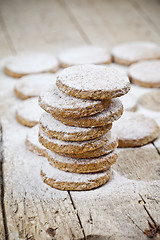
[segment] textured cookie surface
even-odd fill
[[[16,78],[19,78],[26,75],[31,74],[47,72],[55,72],[58,70],[59,66],[59,64],[57,60],[54,55],[49,53],[38,52],[36,53],[32,53],[20,54],[9,59],[6,63],[4,70],[6,74]]]
[[[106,134],[98,138],[92,140],[75,142],[76,141],[64,141],[52,138],[49,138],[46,136],[40,131],[39,134],[39,140],[42,145],[48,149],[52,151],[65,153],[74,154],[81,153],[89,151],[92,151],[105,145],[107,141],[111,138],[111,133],[109,132]]]
[[[26,142],[25,140],[26,147],[28,150],[38,155],[42,156],[46,156],[46,154],[47,150],[43,147],[44,146],[40,144],[38,140],[39,126],[37,125],[33,127],[30,131],[26,137]]]
[[[109,63],[111,62],[111,58],[110,54],[107,53],[106,49],[103,48],[98,46],[91,46],[87,45],[89,46],[84,46],[72,48],[64,51],[60,54],[58,58],[59,58],[60,64],[63,67],[67,67],[75,65],[86,64],[102,64]]]
[[[129,112],[125,112],[121,119],[115,123],[114,124],[112,129],[115,135],[117,135],[118,141],[118,147],[134,147],[141,146],[153,141],[155,139],[159,136],[159,128],[155,121],[152,119],[145,116],[141,114]]]
[[[62,92],[57,88],[56,84],[52,84],[47,90],[43,92],[39,98],[39,103],[42,108],[47,112],[48,112],[54,116],[59,116],[64,118],[68,117],[77,118],[85,116],[89,116],[98,112],[100,112],[109,106],[110,102],[110,100],[97,101],[80,99],[70,96]]]
[[[48,150],[47,157],[49,162],[52,166],[64,171],[66,171],[78,173],[89,173],[98,172],[106,170],[110,168],[110,166],[114,164],[118,157],[118,156],[115,151],[109,154],[96,158],[84,159],[72,158],[61,156],[53,152],[49,151]]]
[[[129,91],[130,87],[129,80],[127,76],[124,72],[117,69],[113,67],[108,66],[88,65],[78,65],[80,66],[75,66],[65,69],[58,74],[56,83],[59,89],[64,92],[70,95],[78,98],[91,99],[104,99],[115,98],[121,96],[125,94]]]
[[[114,121],[118,120],[121,116],[123,112],[123,106],[120,100],[118,99],[112,99],[111,102],[110,106],[103,111],[101,112],[88,117],[84,117],[75,119],[71,118],[63,118],[55,116],[54,117],[59,120],[63,123],[71,126],[90,127],[94,127],[107,125],[113,122]]]
[[[111,170],[109,169],[105,171],[98,173],[91,174],[93,173],[86,174],[74,173],[65,172],[53,167],[47,162],[43,165],[41,172],[41,175],[44,182],[50,186],[61,190],[88,190],[96,188],[104,184],[110,179],[111,175]]]
[[[15,86],[14,91],[17,97],[23,100],[33,97],[38,97],[43,90],[47,87],[50,82],[54,82],[56,78],[56,74],[44,73],[43,74],[39,74],[29,75],[22,77],[20,81],[17,82]]]
[[[138,99],[138,103],[143,106],[143,107],[153,111],[160,111],[160,90],[155,90],[157,91],[152,91],[144,94]]]
[[[111,129],[112,125],[112,124],[107,125],[105,126],[93,128],[83,128],[79,127],[69,126],[63,124],[59,121],[54,118],[49,114],[47,113],[43,113],[40,119],[40,127],[43,133],[49,137],[54,138],[65,141],[80,141],[93,139],[101,136],[108,132]]]
[[[151,88],[155,87],[159,88],[160,86],[160,60],[152,60],[148,61],[144,61],[137,63],[134,64],[129,67],[128,72],[129,77],[133,83],[137,84],[143,87],[147,87]]]
[[[142,41],[138,42],[129,42],[122,44],[119,45],[113,48],[112,52],[113,58],[115,62],[120,64],[129,65],[136,62],[144,60],[159,59],[160,57],[160,46],[154,43],[150,42],[145,42]]]
[[[41,114],[44,112],[43,109],[40,108],[38,104],[38,98],[32,98],[30,99],[24,100],[24,101],[20,103],[17,107],[16,114],[16,118],[20,124],[30,127],[32,127],[38,124]]]
[[[82,158],[80,159],[89,158],[93,158],[102,156],[108,154],[116,149],[118,145],[118,141],[116,136],[111,136],[111,138],[107,141],[105,145],[99,148],[92,151],[90,151],[82,153],[73,154],[61,153],[57,153],[60,155],[72,158]]]

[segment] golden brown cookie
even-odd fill
[[[33,97],[38,97],[40,94],[52,80],[52,82],[55,81],[56,81],[56,74],[45,73],[41,74],[34,74],[25,76],[21,78],[21,80],[16,83],[14,90],[15,95],[19,98],[23,100]]]
[[[41,52],[33,52],[35,53],[30,53],[20,54],[9,59],[6,63],[4,68],[4,72],[8,75],[15,78],[20,78],[26,75],[31,74],[43,73],[48,72],[55,73],[59,68],[59,64],[56,58],[53,54]]]
[[[87,64],[107,64],[111,62],[111,57],[109,53],[107,53],[106,49],[103,48],[98,46],[88,45],[89,46],[84,46],[76,47],[66,50],[60,53],[60,54],[58,57],[61,67],[69,67],[74,65]]]
[[[95,127],[108,125],[114,121],[118,120],[121,116],[123,112],[123,106],[120,100],[118,99],[112,99],[111,102],[110,106],[103,111],[101,112],[88,117],[76,118],[77,119],[71,118],[67,118],[57,117],[55,114],[54,117],[58,120],[59,120],[64,124],[72,126],[87,127]]]
[[[117,69],[111,66],[88,65],[80,65],[67,68],[62,71],[57,75],[57,79],[56,83],[58,87],[61,91],[70,95],[74,97],[85,99],[92,99],[97,100],[101,99],[101,100],[119,97],[127,93],[130,89],[130,85],[129,80],[127,76],[124,72]]]
[[[84,141],[94,139],[99,137],[105,134],[111,129],[112,125],[112,124],[107,125],[105,126],[93,128],[84,128],[69,126],[63,124],[59,121],[54,118],[49,114],[47,113],[43,113],[40,119],[40,128],[42,132],[43,133],[47,136],[51,138],[54,138],[65,141]]]
[[[136,147],[144,145],[151,142],[156,139],[159,135],[159,128],[155,121],[152,119],[141,114],[130,112],[125,112],[121,119],[114,123],[112,130],[117,137],[118,139],[118,147],[122,148],[131,147]]]
[[[117,153],[115,151],[110,153],[106,155],[101,156],[96,158],[84,159],[72,158],[61,156],[53,152],[49,151],[48,150],[47,157],[49,162],[52,166],[64,171],[72,172],[77,173],[92,173],[97,172],[104,171],[110,168],[110,166],[114,164],[118,157]]]
[[[47,162],[43,165],[41,172],[41,176],[44,182],[45,183],[50,186],[61,190],[69,190],[73,191],[78,190],[78,191],[83,190],[88,190],[96,188],[104,184],[110,179],[111,175],[111,169],[108,169],[105,171],[97,173],[91,173],[87,174],[73,173],[65,172],[53,167]]]
[[[39,99],[39,103],[42,108],[47,112],[48,112],[54,116],[66,118],[67,117],[77,118],[85,116],[89,116],[102,111],[107,108],[110,104],[110,100],[96,101],[80,99],[73,97],[63,93],[57,88],[56,84],[54,84],[50,86],[48,90],[44,91],[41,95]]]
[[[113,60],[117,63],[120,64],[126,65],[130,65],[136,62],[143,61],[143,60],[160,59],[160,46],[157,44],[151,42],[147,42],[140,41],[136,42],[130,42],[124,43],[114,47],[112,51]]]
[[[83,153],[72,154],[62,153],[57,153],[60,155],[72,158],[81,158],[79,159],[86,158],[93,158],[102,156],[108,154],[116,149],[118,145],[118,142],[117,137],[113,136],[111,136],[111,140],[110,138],[105,145],[99,148],[92,151],[85,152]]]
[[[91,140],[78,142],[72,141],[69,142],[56,139],[52,138],[49,138],[40,131],[39,134],[39,140],[42,145],[48,149],[52,151],[72,154],[82,153],[85,152],[92,151],[105,145],[107,141],[111,138],[111,134],[110,131],[106,134],[101,136],[101,137]]]
[[[38,98],[30,98],[32,99],[28,99],[20,103],[17,107],[16,114],[16,118],[18,122],[25,126],[32,127],[38,124],[39,120],[41,115],[44,111],[39,107],[38,102]]]
[[[144,61],[137,63],[134,64],[129,67],[128,72],[129,77],[132,83],[136,84],[143,87],[152,88],[159,88],[160,86],[160,60],[152,60],[148,61]]]
[[[155,90],[157,91],[152,91],[144,94],[138,99],[138,103],[143,106],[143,107],[153,111],[160,111],[160,90]]]
[[[43,147],[38,140],[38,138],[39,126],[37,125],[31,129],[26,138],[25,144],[27,149],[32,152],[38,155],[42,156],[46,156],[47,151],[46,148]]]

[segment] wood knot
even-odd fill
[[[52,229],[54,228],[49,228],[45,231],[52,237],[54,237],[56,233],[56,229],[58,228]]]

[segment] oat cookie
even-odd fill
[[[102,111],[107,108],[110,104],[110,100],[96,101],[80,99],[70,96],[62,92],[57,88],[56,84],[52,84],[48,89],[49,90],[44,91],[39,98],[39,103],[42,108],[47,112],[48,112],[54,116],[66,118],[67,117],[77,118],[85,116],[89,116]]]
[[[61,67],[69,67],[74,65],[87,64],[107,64],[111,62],[111,57],[109,53],[107,53],[106,49],[103,48],[98,46],[88,45],[89,46],[84,46],[76,47],[63,51],[58,57]]]
[[[52,166],[64,171],[72,172],[77,173],[92,173],[97,172],[104,171],[110,168],[110,166],[114,164],[118,157],[117,153],[115,151],[110,153],[106,155],[101,156],[97,158],[84,159],[72,158],[61,156],[53,152],[49,151],[48,150],[47,157],[49,162]]]
[[[73,154],[61,153],[57,153],[60,155],[72,158],[78,158],[82,159],[87,158],[93,158],[102,156],[108,154],[116,149],[118,145],[118,142],[117,137],[113,136],[111,136],[111,137],[104,146],[101,147],[92,151],[90,151],[82,153]]]
[[[24,76],[29,74],[33,74],[40,73],[49,72],[53,73],[57,71],[59,67],[59,65],[58,61],[54,55],[49,53],[39,52],[36,52],[32,53],[28,53],[20,54],[9,59],[6,63],[4,69],[5,73],[11,77],[20,78]]]
[[[152,91],[144,94],[138,99],[138,103],[143,106],[143,107],[153,111],[160,111],[160,90],[155,90],[157,91]]]
[[[51,138],[54,138],[65,141],[81,141],[94,139],[99,137],[103,135],[109,131],[111,129],[112,125],[113,124],[110,124],[105,126],[93,128],[84,128],[69,126],[63,124],[59,121],[54,118],[49,114],[47,113],[43,113],[40,119],[40,128],[43,133],[47,136]]]
[[[30,131],[26,137],[26,139],[25,144],[27,149],[32,152],[38,155],[42,156],[46,156],[47,151],[46,148],[42,147],[44,146],[40,144],[38,140],[38,138],[39,126],[37,125],[33,127]]]
[[[112,129],[115,134],[117,135],[118,139],[118,147],[124,148],[129,147],[136,147],[141,146],[153,141],[154,140],[159,136],[159,128],[155,121],[152,119],[141,114],[129,112],[125,112],[121,119],[115,123],[114,124]]]
[[[159,88],[160,86],[160,60],[152,60],[148,61],[144,61],[137,63],[134,64],[129,67],[128,72],[129,77],[132,83],[136,84],[143,87],[154,88]]]
[[[123,112],[123,106],[120,100],[118,99],[112,99],[111,102],[110,106],[108,108],[101,112],[88,117],[76,118],[77,119],[69,118],[65,118],[54,116],[57,120],[59,120],[63,123],[67,125],[73,126],[86,127],[95,127],[107,125],[113,122],[114,121],[118,120],[121,116]]]
[[[41,115],[44,111],[39,107],[38,102],[38,98],[33,98],[25,100],[23,102],[19,103],[19,105],[17,107],[16,114],[16,118],[18,122],[25,126],[32,127],[38,124],[39,120]]]
[[[92,151],[105,145],[107,141],[111,138],[111,134],[110,131],[106,134],[98,138],[92,140],[75,142],[76,141],[64,141],[52,138],[49,138],[46,136],[40,131],[39,134],[39,140],[42,145],[48,149],[52,151],[72,154],[83,153],[83,152]]]
[[[160,46],[157,44],[151,42],[147,42],[139,41],[137,42],[130,42],[124,43],[114,47],[112,51],[113,60],[117,63],[125,65],[130,65],[136,62],[142,61],[143,60],[160,59]]]
[[[56,75],[54,74],[47,73],[44,73],[40,74],[35,74],[29,75],[22,77],[20,81],[17,82],[14,89],[15,95],[19,98],[23,100],[33,97],[38,97],[42,91],[46,88],[51,81],[53,82],[56,81]]]
[[[108,170],[98,173],[91,174],[93,173],[87,174],[73,173],[65,172],[53,167],[47,162],[43,165],[41,172],[41,176],[44,182],[45,183],[54,188],[56,188],[62,190],[79,190],[77,191],[84,190],[88,190],[96,188],[104,184],[110,179],[111,175],[111,169],[106,169]]]
[[[127,76],[124,72],[117,69],[111,66],[86,65],[80,65],[67,68],[62,71],[57,75],[57,79],[56,83],[59,89],[64,92],[74,97],[85,99],[96,99],[94,100],[115,98],[123,95],[127,93],[130,89],[130,85],[129,80]]]

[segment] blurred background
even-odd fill
[[[103,46],[109,49],[116,44],[127,41],[140,40],[150,41],[160,43],[160,0],[44,0],[0,0],[0,58],[22,51],[39,50],[55,52],[56,53],[73,46],[92,44]]]

